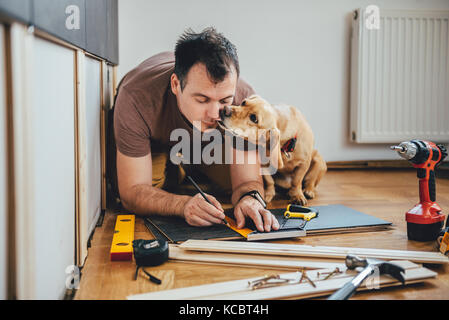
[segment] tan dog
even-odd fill
[[[270,153],[270,157],[277,158],[278,169],[275,175],[264,175],[265,187],[265,202],[270,202],[275,195],[275,183],[285,189],[289,189],[288,194],[293,202],[303,205],[307,204],[307,199],[315,198],[315,188],[327,169],[325,161],[314,147],[314,136],[310,126],[300,111],[296,107],[285,105],[272,105],[256,94],[243,101],[241,106],[230,106],[223,111],[221,125],[239,135],[253,142],[264,133],[270,133],[271,138],[277,140]]]

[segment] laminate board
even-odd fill
[[[364,213],[363,213],[343,205],[336,205],[316,206],[310,207],[319,211],[319,215],[315,218],[306,223],[305,229],[307,234],[315,234],[338,233],[370,231],[388,228],[392,223]],[[234,231],[223,225],[214,225],[206,228],[191,226],[181,218],[173,216],[152,216],[145,219],[149,223],[169,240],[174,243],[182,242],[191,239],[205,240],[208,239],[225,239],[229,240],[242,239],[240,235]],[[286,219],[283,215],[285,208],[275,208],[270,210],[278,220],[283,229],[290,229],[299,228],[303,221],[302,219]],[[246,227],[256,231],[254,223],[247,218]],[[225,210],[225,214],[234,219],[232,208]]]

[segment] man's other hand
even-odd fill
[[[245,217],[248,217],[252,219],[258,231],[263,232],[269,232],[272,230],[278,230],[280,226],[278,221],[272,213],[268,210],[264,208],[260,202],[250,196],[246,196],[239,201],[234,209],[234,214],[238,228],[243,228],[245,224]]]

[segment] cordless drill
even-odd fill
[[[420,241],[432,241],[436,240],[443,226],[445,216],[441,212],[440,206],[436,203],[435,176],[434,170],[443,160],[447,155],[447,149],[442,145],[437,145],[431,142],[419,140],[410,140],[412,141],[403,142],[396,146],[390,148],[397,151],[400,156],[410,161],[417,170],[417,176],[419,180],[419,194],[420,202],[406,213],[407,229],[408,239]]]

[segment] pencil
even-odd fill
[[[191,177],[192,176],[187,175],[187,177],[194,186],[206,201],[210,204],[215,207],[211,202],[206,196],[204,193],[196,183]],[[229,223],[224,219],[221,221],[228,226],[229,227],[230,227]]]

